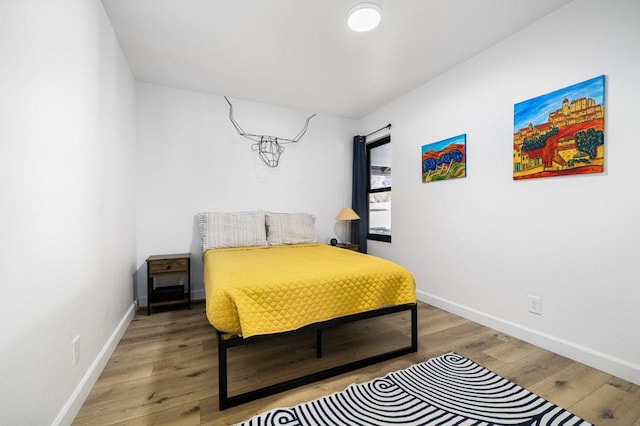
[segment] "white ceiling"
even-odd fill
[[[359,118],[375,110],[570,2],[572,0],[376,0],[383,8],[382,24],[370,33],[353,33],[346,26],[346,12],[360,0],[102,0],[134,75],[138,80],[231,97],[300,109],[311,112]]]

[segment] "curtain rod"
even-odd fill
[[[366,135],[365,137],[368,137],[385,129],[389,129],[393,126],[390,123],[385,126]]]

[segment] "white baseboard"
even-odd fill
[[[122,337],[135,315],[137,308],[137,302],[134,301],[98,355],[89,368],[84,376],[53,422],[52,425],[70,425],[80,410],[83,404],[103,370]]]
[[[636,384],[640,386],[640,365],[613,356],[524,326],[465,306],[422,291],[417,291],[418,300],[491,328],[551,351]]]
[[[191,296],[192,300],[205,300],[205,293],[204,289],[199,289],[201,290],[194,290],[191,292]]]

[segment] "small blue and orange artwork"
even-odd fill
[[[422,146],[422,183],[466,177],[466,134],[463,134],[433,143]]]

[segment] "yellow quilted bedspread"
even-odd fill
[[[322,244],[298,244],[292,245],[240,248],[210,249],[204,253],[204,280],[206,299],[206,311],[209,322],[219,331],[246,337],[294,330],[309,324],[392,305],[416,303],[414,277],[403,267],[384,259]]]

